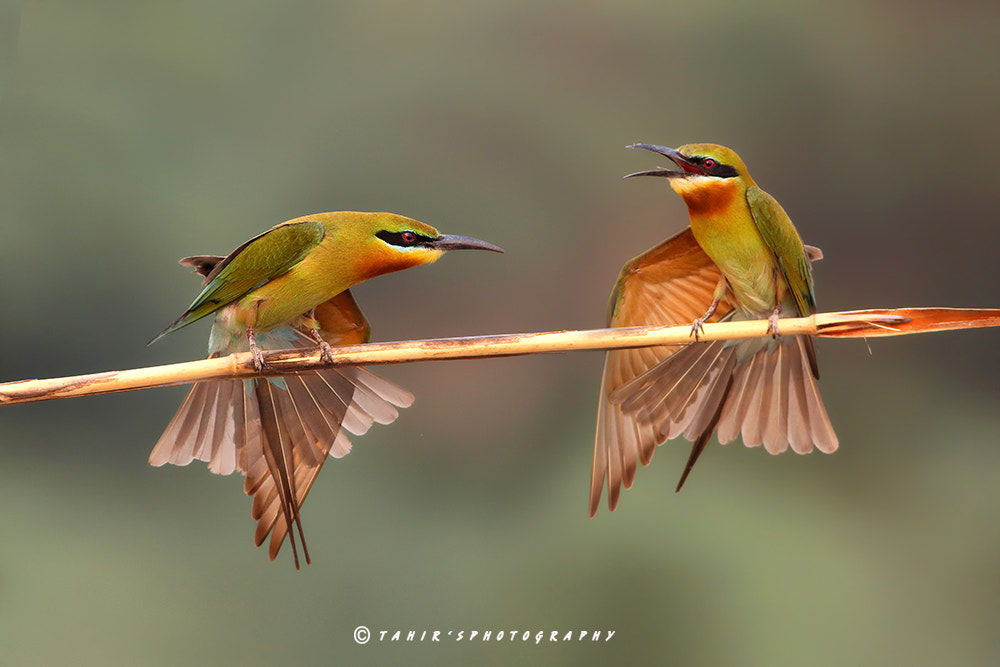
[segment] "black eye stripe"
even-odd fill
[[[714,176],[724,178],[729,178],[738,177],[739,174],[735,167],[721,163],[716,158],[707,157],[705,158],[695,158],[696,162],[701,166],[706,175]]]
[[[410,230],[406,230],[399,232],[384,230],[376,231],[376,236],[388,244],[399,247],[412,247],[426,245],[436,239],[429,237]]]

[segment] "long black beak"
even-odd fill
[[[659,154],[669,158],[683,170],[679,171],[661,167],[629,174],[623,178],[628,178],[638,176],[655,176],[671,178],[684,178],[690,173],[694,173],[695,166],[681,153],[675,149],[658,145],[646,144],[633,144],[626,147],[629,148],[638,148],[648,150]]]
[[[441,235],[426,245],[431,247],[446,251],[462,249],[477,249],[503,253],[503,249],[497,246],[482,240],[470,237],[455,235]]]

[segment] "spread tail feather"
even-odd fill
[[[762,445],[771,454],[781,453],[790,446],[793,451],[804,454],[816,449],[829,454],[837,449],[838,441],[822,401],[814,372],[815,358],[810,340],[801,336],[788,336],[775,341],[734,344],[726,341],[690,343],[657,365],[612,392],[610,403],[618,404],[623,422],[634,424],[635,433],[648,428],[646,438],[637,445],[637,450],[644,451],[680,435],[695,443],[678,487],[679,491],[712,434],[716,432],[723,445],[742,433],[744,444],[750,447]],[[617,496],[614,480],[609,478],[609,495]]]
[[[342,367],[268,379],[214,381],[196,383],[152,451],[149,461],[153,465],[186,465],[194,460],[207,461],[213,473],[228,474],[237,469],[246,476],[244,491],[252,498],[251,515],[258,523],[254,541],[259,547],[270,533],[269,558],[274,559],[288,534],[298,568],[298,550],[289,528],[296,524],[307,564],[309,560],[301,527],[300,509],[328,455],[339,459],[352,449],[346,431],[360,436],[375,422],[387,424],[398,418],[398,408],[410,407],[414,397],[404,389],[360,367]],[[300,348],[315,344],[298,331],[294,344]]]

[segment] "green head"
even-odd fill
[[[673,179],[685,179],[712,178],[723,179],[738,178],[748,181],[748,185],[753,182],[744,163],[737,153],[728,147],[715,144],[700,143],[698,144],[686,144],[676,149],[648,144],[632,144],[628,148],[639,148],[652,151],[669,158],[682,170],[680,171],[659,167],[657,169],[633,173],[625,177],[648,175],[665,177]]]
[[[696,201],[702,202],[716,197],[729,199],[733,193],[755,184],[744,163],[737,153],[730,148],[715,144],[699,143],[684,145],[676,149],[651,144],[633,144],[628,148],[639,148],[652,151],[669,158],[678,166],[679,170],[660,167],[627,175],[626,178],[636,176],[655,176],[669,178],[673,189],[690,204]]]
[[[477,249],[503,253],[502,249],[485,241],[465,236],[441,234],[434,228],[411,218],[389,213],[336,212],[310,216],[306,218],[321,221],[327,230],[327,235],[334,245],[348,250],[349,262],[355,272],[357,282],[379,275],[434,262],[447,251],[462,249]]]

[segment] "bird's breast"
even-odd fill
[[[345,270],[344,259],[320,244],[289,270],[266,281],[229,306],[225,324],[229,328],[236,330],[252,326],[255,331],[264,332],[290,322],[352,286],[357,281],[350,278]]]
[[[711,215],[701,214],[690,208],[692,232],[700,246],[718,267],[728,283],[733,298],[739,308],[749,315],[759,317],[768,315],[779,299],[774,257],[760,233],[747,206],[739,206],[735,203],[729,207],[718,209]]]

